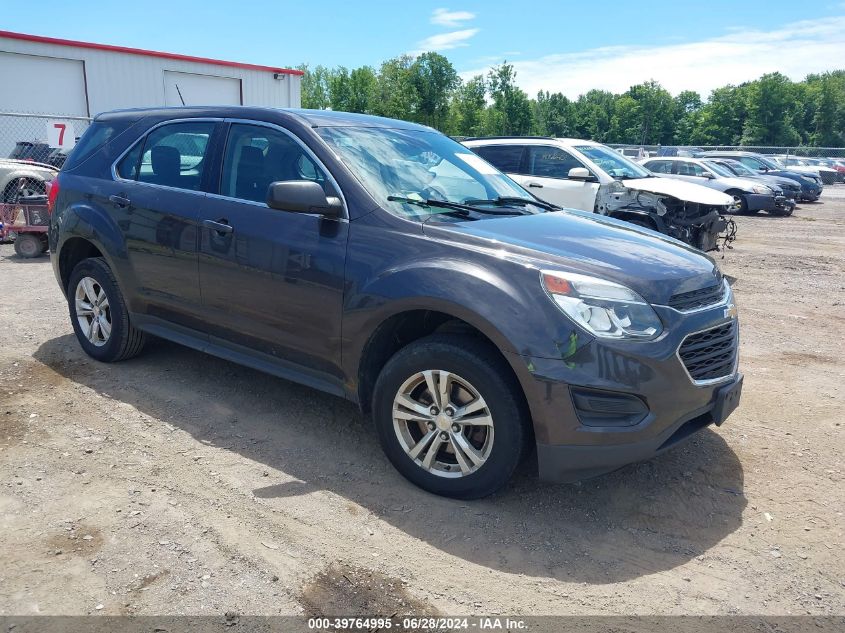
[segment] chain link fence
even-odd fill
[[[0,111],[0,158],[8,158],[48,164],[61,167],[69,151],[91,122],[88,117],[10,112]]]

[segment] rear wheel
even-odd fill
[[[435,494],[462,499],[479,498],[495,492],[508,481],[521,458],[528,434],[528,422],[518,385],[505,362],[489,344],[471,337],[456,335],[432,335],[411,344],[397,352],[384,367],[375,386],[372,413],[385,454],[401,474],[420,487]]]
[[[131,324],[124,299],[111,270],[102,258],[90,258],[79,262],[71,273],[67,294],[71,321],[79,343],[88,355],[102,362],[113,362],[130,358],[140,352],[144,343],[144,334]]]
[[[15,251],[21,258],[34,258],[40,256],[43,252],[41,239],[36,235],[28,233],[22,233],[17,235],[14,244]]]

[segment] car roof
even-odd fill
[[[603,146],[603,144],[588,140],[571,138],[534,137],[525,136],[521,137],[480,137],[465,139],[461,142],[470,146],[493,145],[547,145],[550,143],[565,147],[582,146],[586,145],[591,146]]]
[[[365,127],[414,130],[432,132],[436,130],[427,126],[400,120],[363,114],[336,111],[288,108],[277,108],[246,106],[184,106],[180,107],[139,108],[110,111],[98,115],[95,120],[99,121],[116,120],[129,118],[135,120],[145,117],[165,118],[196,118],[201,117],[257,119],[275,118],[286,119],[295,118],[312,127]]]

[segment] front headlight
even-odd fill
[[[764,185],[754,185],[752,188],[752,192],[756,194],[771,194],[773,190]]]
[[[617,339],[653,339],[662,332],[662,323],[652,307],[634,291],[622,285],[598,278],[578,274],[553,271],[541,271],[541,282],[545,291],[563,312],[579,325],[597,337]]]

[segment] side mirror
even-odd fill
[[[588,169],[581,167],[577,167],[569,170],[568,174],[568,178],[572,180],[580,180],[584,181],[591,180],[592,176]]]
[[[704,178],[711,179],[715,179],[715,175],[713,173],[709,172],[705,172],[702,174]]]
[[[336,218],[341,216],[343,207],[340,199],[336,197],[327,197],[322,187],[316,182],[304,180],[296,181],[280,181],[274,182],[269,185],[267,196],[267,203],[270,208],[291,212],[320,214],[326,217]]]

